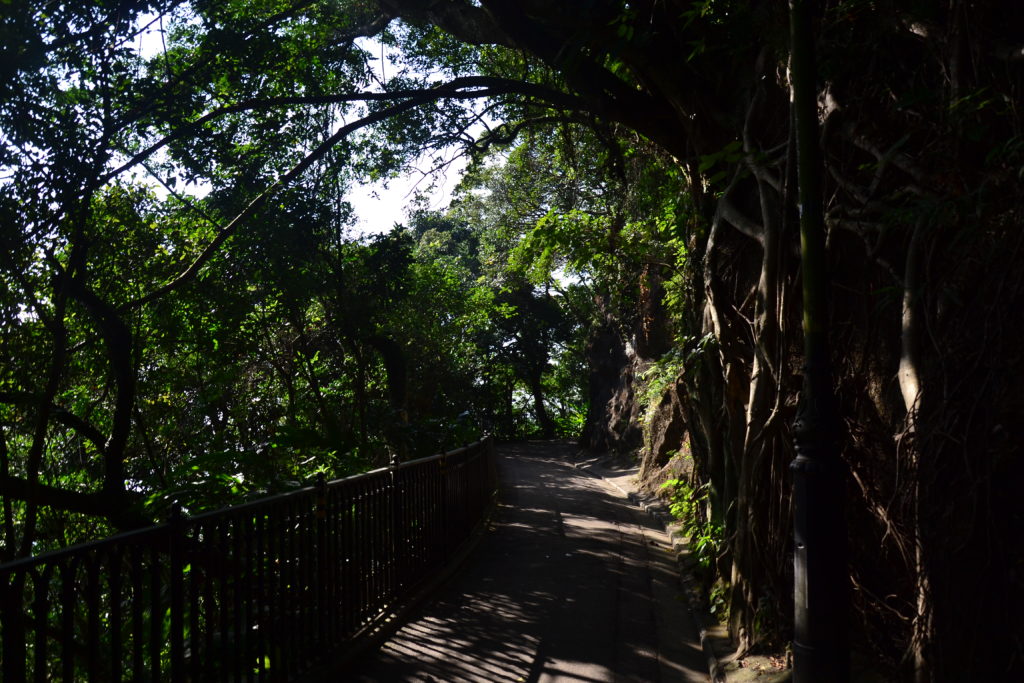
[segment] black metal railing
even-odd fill
[[[297,679],[331,661],[332,657],[412,597],[422,584],[443,568],[481,520],[496,487],[493,446],[489,438],[454,451],[188,518],[175,513],[168,523],[0,566],[0,639],[3,681],[253,681]]]

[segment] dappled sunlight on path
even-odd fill
[[[681,601],[666,538],[647,517],[610,492],[604,483],[568,466],[573,447],[564,444],[532,443],[499,447],[500,507],[486,537],[465,567],[438,596],[375,653],[367,655],[353,681],[697,681],[708,680],[695,628]]]

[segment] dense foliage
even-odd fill
[[[703,557],[740,651],[787,641],[792,608],[790,461],[803,360],[796,170],[787,12],[782,3],[721,0],[335,0],[46,3],[14,0],[0,9],[0,229],[4,258],[0,272],[0,467],[4,552],[8,558],[96,533],[153,519],[173,497],[197,508],[280,487],[319,471],[339,474],[465,439],[467,424],[482,424],[506,435],[580,433],[585,446],[642,453],[644,474],[683,480],[691,529],[716,555]],[[1022,136],[1022,5],[1008,0],[827,0],[814,13],[832,339],[848,486],[855,645],[888,676],[923,680],[1014,679],[1024,662],[1013,606],[1021,596],[1021,508],[1011,486],[1022,481],[1019,327]],[[345,192],[353,183],[394,177],[456,143],[473,161],[450,210],[411,214],[406,226],[369,241],[351,240]],[[159,49],[138,50],[145,29],[161,30]]]
[[[384,85],[357,37],[380,28],[371,12],[337,6],[161,3],[150,7],[6,4],[2,120],[3,305],[0,449],[4,557],[9,558],[160,519],[174,500],[195,511],[298,485],[322,472],[335,477],[464,443],[486,428],[506,438],[571,433],[580,424],[580,382],[551,361],[570,356],[575,322],[564,313],[566,293],[545,292],[521,279],[506,282],[508,254],[497,254],[485,268],[482,224],[422,211],[384,235],[356,240],[344,196],[352,180],[392,177],[430,146],[445,146],[480,113],[459,102],[493,93],[472,83],[431,95],[425,72],[398,72]]]

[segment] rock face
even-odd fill
[[[579,441],[580,446],[589,450],[638,457],[640,461],[640,484],[649,493],[658,493],[660,485],[666,479],[686,477],[692,467],[690,459],[690,436],[686,418],[685,389],[681,379],[669,384],[655,404],[642,406],[643,383],[642,374],[651,364],[639,356],[631,345],[623,342],[614,327],[609,326],[595,332],[591,342],[590,406],[586,423]]]
[[[685,417],[685,410],[682,402],[685,389],[678,380],[667,387],[657,404],[650,406],[645,420],[644,443],[641,462],[640,479],[645,483],[654,478],[662,479],[662,472],[676,454],[685,456],[689,454],[689,432]]]
[[[588,349],[590,364],[588,415],[579,442],[581,447],[591,450],[622,454],[633,452],[642,445],[642,431],[640,425],[640,407],[636,400],[635,384],[643,363],[623,340],[613,325],[609,324],[595,331]]]

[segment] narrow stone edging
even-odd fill
[[[671,528],[673,518],[657,506],[634,492],[625,490],[616,483],[598,472],[593,471],[588,464],[572,462],[573,467],[601,480],[615,488],[629,501],[658,522],[669,539],[676,557],[679,574],[678,579],[683,585],[688,609],[697,622],[699,630],[700,644],[707,663],[710,680],[714,683],[725,683],[726,677],[725,670],[715,652],[710,631],[715,625],[702,607],[694,601],[690,587],[692,579],[684,567],[682,558],[684,554],[688,554],[687,541]]]

